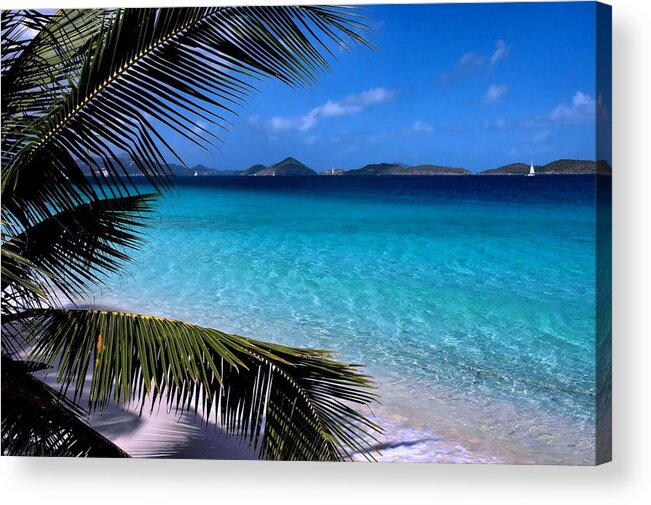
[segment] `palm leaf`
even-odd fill
[[[128,455],[109,440],[91,428],[85,420],[86,413],[63,395],[30,374],[34,369],[33,364],[14,360],[3,354],[2,359],[2,455],[56,456],[63,457],[79,456],[94,457],[128,457]]]
[[[11,152],[4,167],[3,200],[9,202],[11,214],[23,224],[28,224],[48,206],[65,206],[71,184],[78,185],[82,191],[88,191],[80,176],[79,161],[89,165],[98,181],[108,182],[113,195],[123,194],[127,172],[117,153],[123,150],[156,189],[167,185],[166,154],[176,155],[159,132],[159,125],[165,125],[204,149],[218,140],[218,136],[207,129],[194,128],[198,120],[221,127],[227,115],[232,114],[255,89],[253,83],[256,79],[273,77],[293,86],[311,84],[329,65],[320,50],[329,46],[322,39],[343,47],[366,42],[358,33],[366,27],[355,11],[339,7],[237,7],[146,9],[118,9],[109,11],[98,24],[77,13],[66,29],[78,28],[80,34],[74,39],[88,41],[89,46],[75,69],[77,73],[54,106],[44,108],[25,129],[15,132],[10,142],[3,141],[3,151]],[[58,186],[47,184],[55,176],[49,168],[56,163],[59,174]],[[38,72],[29,67],[23,73]]]
[[[193,411],[215,419],[222,428],[245,441],[263,458],[289,460],[350,460],[352,452],[360,452],[369,458],[373,457],[371,448],[381,430],[359,411],[375,399],[369,377],[361,373],[358,366],[337,362],[324,351],[301,349],[266,343],[178,321],[163,318],[97,310],[42,310],[30,312],[32,323],[38,326],[30,359],[52,365],[58,363],[57,379],[66,392],[70,387],[75,399],[80,397],[90,374],[90,409],[101,409],[111,402],[126,404],[133,402],[143,405],[147,396],[179,411]]]
[[[260,79],[276,78],[291,86],[309,85],[327,69],[331,45],[344,48],[363,43],[364,20],[353,10],[340,7],[221,7],[215,8],[72,10],[49,15],[34,11],[2,12],[2,210],[10,233],[3,232],[3,318],[13,329],[10,348],[15,354],[28,348],[35,363],[40,355],[47,366],[60,365],[58,377],[65,392],[70,387],[77,402],[88,373],[92,374],[90,407],[97,410],[112,402],[142,402],[149,396],[171,408],[214,416],[223,428],[245,441],[263,458],[328,460],[349,458],[354,451],[366,454],[379,428],[357,410],[373,400],[369,379],[354,366],[333,361],[327,353],[272,345],[172,320],[112,312],[39,308],[43,288],[53,285],[68,294],[77,294],[126,259],[126,250],[137,247],[137,230],[150,197],[132,196],[139,189],[130,179],[119,152],[124,152],[157,191],[168,186],[168,155],[177,156],[158,130],[163,124],[203,149],[220,140],[213,127],[223,128],[228,116],[236,113]],[[71,430],[85,427],[73,405],[28,374],[31,366],[24,367],[3,383],[3,401],[18,413],[5,422],[3,408],[3,436],[17,453],[90,454],[93,449],[77,444]],[[28,417],[43,409],[33,429]],[[82,164],[90,166],[92,181],[82,172]],[[26,27],[37,32],[33,38],[23,37]],[[212,126],[195,129],[198,118]],[[33,303],[26,303],[22,293],[33,297]],[[106,450],[100,437],[96,450]]]
[[[47,272],[41,270],[28,260],[16,252],[10,244],[4,244],[0,252],[2,256],[1,265],[1,274],[3,291],[7,288],[12,287],[21,293],[17,298],[27,296],[27,293],[31,293],[30,298],[44,298],[46,295],[45,291],[34,278],[34,273],[37,272],[46,277],[48,276]],[[3,302],[5,301],[4,294],[3,292]]]
[[[51,15],[33,11],[3,11],[2,100],[2,183],[3,209],[6,219],[13,217],[25,227],[45,217],[54,210],[69,208],[96,197],[93,188],[81,172],[68,151],[52,145],[38,153],[31,168],[20,163],[20,152],[26,146],[40,141],[40,123],[50,110],[56,109],[69,91],[71,83],[77,80],[85,52],[106,26],[107,16],[104,10],[90,10],[68,11],[63,10]],[[25,29],[35,30],[36,35],[30,38],[23,37]],[[41,206],[31,203],[42,199]]]
[[[79,66],[83,60],[82,55],[105,26],[108,18],[106,10],[60,10],[53,14],[48,14],[36,11],[22,10],[2,12],[2,47],[3,51],[2,80],[2,112],[3,122],[8,121],[14,127],[18,124],[24,125],[47,109],[52,106],[53,102],[61,98],[69,86],[68,80],[78,73]],[[36,35],[32,37],[26,36],[27,29]]]
[[[2,221],[2,245],[0,249],[1,259],[1,277],[2,287],[0,312],[4,322],[15,314],[38,307],[42,307],[48,296],[47,290],[44,284],[50,284],[52,278],[50,272],[41,269],[20,254],[18,241],[9,233],[9,224]],[[13,346],[14,340],[8,337],[5,326],[3,326],[3,336],[2,349],[6,352],[9,348],[13,354],[20,350]],[[15,329],[20,332],[20,327]]]
[[[7,241],[3,241],[3,265],[2,288],[3,293],[23,281],[42,286],[41,291],[52,285],[71,298],[86,291],[90,285],[100,283],[107,274],[117,272],[121,264],[129,259],[126,251],[135,249],[139,246],[141,237],[138,232],[151,209],[151,204],[156,195],[134,195],[125,197],[98,200],[84,203],[43,220]]]

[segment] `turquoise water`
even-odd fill
[[[170,316],[258,338],[295,345],[333,349],[344,359],[365,364],[376,378],[383,403],[372,409],[388,433],[383,459],[445,462],[592,463],[594,447],[594,410],[595,254],[594,179],[590,177],[554,176],[534,178],[505,177],[357,178],[208,178],[181,180],[159,207],[146,245],[127,275],[114,278],[97,297],[100,302],[149,313]]]

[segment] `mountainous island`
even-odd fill
[[[317,173],[294,158],[289,157],[281,161],[268,167],[259,164],[255,165],[244,171],[239,175],[270,176],[310,176],[317,175]]]
[[[292,157],[287,158],[270,166],[258,164],[240,172],[239,175],[248,176],[310,176],[314,175],[327,176],[423,176],[452,175],[456,176],[479,175],[523,175],[529,172],[529,164],[521,163],[514,163],[500,167],[483,171],[476,174],[464,168],[425,164],[411,166],[399,162],[368,164],[360,168],[348,170],[337,168],[324,170],[318,173]],[[535,166],[536,174],[594,174],[596,170],[596,162],[587,160],[578,160],[562,159],[543,165]]]
[[[544,165],[534,165],[535,174],[547,174],[551,175],[568,174],[592,174],[596,173],[596,165],[595,161],[583,160],[560,159]],[[478,175],[523,175],[529,172],[530,165],[523,163],[513,163],[496,168],[483,171]]]
[[[288,157],[272,165],[256,164],[244,170],[222,170],[199,165],[189,168],[178,164],[170,163],[169,168],[174,176],[313,176],[317,175],[324,176],[438,176],[497,175],[523,175],[529,173],[529,164],[518,162],[474,173],[464,168],[425,164],[411,166],[397,162],[368,164],[360,168],[347,170],[338,168],[324,170],[319,173],[292,157]],[[561,159],[542,165],[534,165],[536,175],[549,175],[592,174],[611,174],[611,167],[603,161],[597,163],[587,160]],[[125,155],[119,158],[129,176],[142,176],[141,172],[131,158]],[[98,169],[80,161],[82,170],[86,176],[92,175],[92,171]],[[97,159],[98,166],[104,165]]]
[[[175,163],[168,163],[167,170],[160,166],[161,171],[171,171],[172,175],[179,176],[211,176],[236,175],[241,171],[233,170],[219,170],[207,167],[203,165],[199,164],[191,168],[185,167]],[[119,160],[127,174],[132,177],[136,177],[144,175],[138,167],[128,155],[119,156]],[[93,171],[99,170],[95,165],[92,166],[85,162],[78,160],[79,165],[82,171],[87,177],[92,175]],[[97,165],[101,167],[105,166],[101,160],[95,159]],[[106,169],[100,168],[99,171],[106,171]]]
[[[261,164],[255,164],[250,167],[238,173],[240,174],[237,175],[254,175],[259,172],[267,168],[265,165]]]
[[[426,164],[414,166],[408,166],[397,163],[382,163],[378,164],[369,164],[361,168],[347,171],[343,171],[340,175],[359,176],[370,175],[374,176],[383,175],[469,175],[471,172],[463,168],[439,166]]]

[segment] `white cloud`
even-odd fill
[[[529,120],[523,121],[523,126],[534,127],[539,127],[549,125],[574,125],[590,123],[595,121],[596,111],[598,105],[591,96],[578,90],[572,97],[571,103],[563,103],[553,108],[551,112],[541,115]]]
[[[578,90],[573,97],[571,105],[561,104],[554,108],[547,118],[551,122],[561,124],[577,124],[587,122],[594,120],[595,112],[595,100],[590,96]]]
[[[498,85],[492,84],[494,85],[490,85],[485,95],[484,100],[485,103],[491,103],[495,102],[507,94],[510,88],[506,85]]]
[[[490,56],[474,51],[469,51],[463,54],[452,69],[441,74],[440,79],[444,84],[449,84],[457,77],[463,75],[472,74],[480,70],[492,67],[499,61],[505,58],[510,51],[510,47],[501,39],[496,40],[496,48]]]
[[[307,131],[315,127],[318,121],[318,112],[316,108],[304,116],[299,119],[297,129],[300,131]]]
[[[440,77],[441,82],[445,84],[451,84],[457,78],[464,75],[472,74],[483,66],[485,59],[485,57],[478,53],[473,51],[470,51],[463,54],[452,69],[441,74]]]
[[[474,52],[466,52],[460,59],[458,63],[458,67],[465,67],[480,66],[484,61],[484,57]]]
[[[420,134],[428,134],[433,131],[433,127],[429,123],[422,121],[416,121],[407,129],[409,133]]]
[[[296,120],[288,118],[280,117],[274,117],[269,121],[269,125],[273,131],[278,131],[285,130],[294,128],[296,125]]]
[[[352,104],[357,104],[363,107],[367,107],[373,105],[385,102],[390,100],[396,95],[396,90],[392,90],[381,87],[377,87],[365,91],[358,95],[351,95],[345,99],[345,103]]]
[[[274,131],[293,130],[304,131],[308,131],[314,128],[322,118],[329,118],[355,115],[372,106],[386,102],[392,99],[395,95],[397,91],[381,87],[369,89],[359,94],[350,95],[342,100],[338,101],[330,100],[323,104],[314,108],[302,116],[296,117],[283,117],[279,116],[271,118],[269,122],[269,127]]]
[[[491,57],[491,66],[496,64],[500,60],[504,58],[510,51],[510,47],[501,39],[496,41],[496,49]]]
[[[317,111],[320,116],[325,117],[335,117],[340,116],[351,115],[359,112],[362,108],[358,105],[354,105],[346,104],[330,100],[316,109],[311,112]]]

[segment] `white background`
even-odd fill
[[[650,413],[651,325],[651,298],[648,287],[651,283],[651,240],[649,235],[651,211],[651,136],[650,119],[651,3],[647,0],[610,0],[613,6],[614,82],[613,116],[614,158],[614,226],[613,237],[614,261],[614,462],[600,467],[560,467],[470,466],[407,464],[275,464],[252,462],[140,460],[131,461],[19,458],[0,458],[0,495],[5,503],[69,503],[74,504],[238,502],[291,503],[410,503],[554,504],[651,504],[651,432]],[[91,6],[208,4],[216,2],[188,1],[58,1],[11,1],[2,3],[2,8],[87,7]]]

